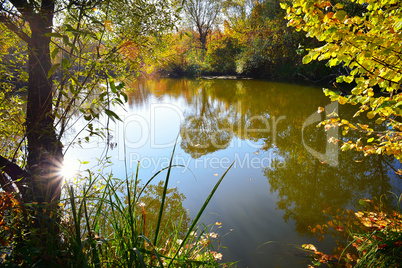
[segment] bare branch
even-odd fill
[[[9,0],[18,11],[19,12],[22,14],[25,20],[30,21],[30,19],[27,15],[31,13],[31,14],[33,13],[33,9],[31,5],[25,0]]]
[[[21,192],[22,192],[24,185],[23,187],[23,182],[25,181],[29,174],[18,166],[18,165],[12,162],[0,155],[0,170],[6,174],[11,178],[11,181],[15,183],[20,191]],[[4,180],[4,174],[1,175],[3,176],[0,180]],[[3,184],[0,183],[3,187]],[[5,190],[7,189],[2,188]]]
[[[8,193],[16,193],[16,191],[13,185],[12,186],[12,182],[8,179],[6,175],[2,173],[0,173],[0,185],[3,190]]]
[[[209,32],[212,29],[213,25],[216,21],[219,14],[221,10],[221,1],[203,0],[188,0],[185,5],[185,10],[188,16],[189,21],[197,30],[199,34],[199,39],[201,43],[203,49],[205,49],[206,43],[206,39]]]
[[[7,28],[13,32],[20,38],[24,41],[29,44],[32,42],[30,37],[11,21],[7,16],[1,15],[0,16],[0,23],[3,23]]]

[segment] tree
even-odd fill
[[[168,2],[160,0],[156,3],[144,1],[115,1],[99,1],[95,0],[67,1],[46,0],[40,1],[10,0],[2,2],[0,9],[0,21],[3,43],[8,42],[9,49],[13,47],[12,43],[16,36],[24,42],[22,55],[27,55],[27,75],[17,73],[22,77],[27,76],[27,92],[26,113],[22,104],[19,108],[19,116],[25,119],[23,124],[19,121],[6,123],[1,117],[1,124],[14,124],[11,132],[2,132],[2,139],[12,141],[14,145],[0,157],[0,184],[3,190],[14,193],[26,204],[35,204],[33,211],[28,211],[34,222],[32,228],[41,229],[43,234],[54,239],[58,230],[52,215],[57,209],[61,194],[62,177],[59,172],[63,162],[63,146],[61,141],[67,127],[71,125],[72,114],[81,114],[88,122],[89,135],[102,135],[93,128],[92,122],[100,117],[103,111],[111,120],[119,120],[118,116],[111,110],[113,105],[122,104],[127,97],[123,91],[123,83],[115,84],[114,80],[137,70],[147,59],[152,49],[148,41],[150,35],[157,35],[171,28],[176,18],[172,9]],[[1,107],[3,111],[10,106],[7,94],[2,94]],[[0,80],[6,82],[8,73],[2,70]],[[17,141],[11,139],[15,133],[24,133]],[[39,246],[44,237],[40,235],[36,238]],[[99,84],[102,79],[107,86],[103,87]]]
[[[11,162],[2,157],[0,166],[4,166],[3,170],[16,185],[23,198],[27,202],[38,201],[42,203],[46,200],[52,202],[60,197],[61,177],[52,176],[49,171],[53,171],[55,163],[62,161],[62,149],[60,144],[57,139],[54,127],[54,118],[52,114],[52,87],[53,83],[51,77],[48,77],[48,73],[51,67],[50,50],[50,36],[47,35],[52,32],[55,3],[52,1],[43,1],[40,6],[36,7],[20,1],[10,1],[15,6],[11,8],[6,4],[2,4],[1,22],[27,43],[29,67],[27,111],[26,120],[26,130],[28,145],[28,151],[27,168],[30,172],[30,175]],[[29,24],[30,36],[26,33],[24,28],[19,28],[13,20],[17,19],[11,16],[16,12],[20,13],[25,22]],[[14,172],[7,172],[13,167]],[[36,12],[40,9],[40,13]]]
[[[204,0],[189,0],[185,2],[184,9],[187,14],[190,24],[195,28],[199,35],[199,40],[201,44],[201,48],[204,50],[206,49],[207,37],[217,19],[218,16],[221,10],[221,5],[220,1]]]
[[[253,8],[254,4],[258,4],[258,1],[248,0],[227,0],[223,1],[223,12],[225,16],[225,19],[227,19],[231,25],[236,26],[242,22],[243,21],[245,21],[250,14],[250,12]]]
[[[330,1],[322,0],[318,1],[302,0],[294,0],[292,6],[282,5],[287,12],[288,25],[294,27],[299,31],[304,30],[308,36],[313,37],[324,43],[319,47],[311,50],[303,59],[303,63],[308,63],[313,60],[327,60],[327,66],[343,66],[349,73],[336,78],[338,83],[345,82],[354,85],[350,95],[344,96],[334,91],[326,90],[325,92],[333,101],[337,101],[341,104],[349,103],[360,106],[354,117],[364,114],[372,120],[372,124],[356,124],[337,117],[327,120],[323,123],[326,129],[338,126],[343,127],[344,136],[351,130],[360,131],[361,135],[356,141],[344,139],[342,143],[342,150],[352,149],[364,152],[365,155],[376,154],[383,154],[394,155],[397,159],[402,160],[402,126],[401,119],[402,111],[400,107],[402,103],[401,85],[402,81],[402,63],[401,59],[402,39],[401,33],[402,23],[401,1],[397,0],[378,1],[366,0],[340,1],[334,4]]]
[[[213,33],[207,46],[206,61],[210,67],[210,70],[215,73],[222,73],[226,75],[231,74],[236,74],[236,60],[237,56],[241,51],[243,45],[238,43],[239,41],[234,35],[230,28],[225,27],[223,34],[220,32],[215,32]]]
[[[402,95],[401,91],[402,75],[401,53],[402,45],[401,35],[402,23],[401,1],[397,0],[376,1],[372,0],[332,1],[293,0],[292,6],[282,5],[287,11],[288,24],[306,32],[308,36],[317,38],[323,45],[310,51],[303,59],[303,63],[308,63],[313,60],[326,60],[328,66],[342,66],[348,74],[337,77],[338,87],[343,87],[347,83],[351,84],[351,92],[345,95],[325,88],[325,94],[340,104],[359,105],[358,111],[347,119],[341,119],[337,114],[321,123],[327,130],[333,127],[343,127],[342,150],[354,150],[363,152],[365,156],[375,154],[379,155],[384,154],[395,156],[397,160],[402,161],[402,133],[401,114]],[[381,201],[380,206],[371,200],[359,200],[360,204],[365,205],[362,211],[347,211],[342,215],[337,214],[327,225],[348,238],[347,247],[338,247],[343,253],[335,257],[315,252],[316,256],[320,255],[317,263],[327,263],[325,259],[338,262],[346,261],[346,266],[365,267],[369,262],[371,266],[394,266],[401,254],[389,254],[389,252],[397,252],[400,229],[394,227],[400,223],[393,219],[389,220],[388,215],[396,218],[401,216],[394,209],[388,210]],[[360,115],[365,115],[371,122],[364,124],[356,122]],[[376,177],[382,172],[375,171],[376,178],[371,179],[368,184],[378,183],[381,178]],[[392,223],[394,228],[387,228],[388,221]],[[350,254],[348,251],[355,250],[356,255]],[[347,227],[338,229],[339,225]],[[371,172],[365,172],[364,177]],[[347,259],[341,257],[347,254]],[[400,168],[396,173],[401,174]],[[373,214],[376,218],[369,218]],[[336,226],[331,224],[336,221]],[[375,221],[381,221],[380,225]],[[352,237],[353,241],[348,241]]]

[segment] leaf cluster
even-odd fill
[[[326,94],[333,100],[343,104],[347,103],[360,106],[354,117],[364,114],[383,129],[377,131],[375,125],[364,125],[354,124],[345,119],[331,119],[324,122],[328,128],[340,126],[344,129],[344,135],[350,130],[360,130],[363,136],[355,142],[349,141],[343,141],[343,150],[352,149],[363,151],[365,155],[387,153],[401,160],[401,129],[401,117],[402,113],[400,108],[402,98],[400,93],[402,80],[402,41],[402,20],[401,3],[397,0],[382,1],[366,0],[345,1],[335,3],[324,0],[317,1],[303,0],[294,0],[291,6],[283,4],[282,6],[287,12],[288,25],[294,27],[299,31],[305,31],[307,35],[321,41],[324,45],[311,50],[303,59],[303,63],[307,64],[313,60],[326,60],[329,67],[340,65],[347,71],[347,75],[342,75],[337,78],[337,83],[350,83],[354,89],[346,96],[340,92],[325,90]],[[351,5],[360,6],[359,12],[351,12]]]
[[[391,206],[382,200],[377,200],[361,199],[359,202],[361,207],[358,211],[348,210],[341,213],[328,207],[324,209],[324,212],[332,216],[332,220],[325,224],[316,226],[309,229],[321,240],[326,235],[333,234],[345,241],[338,241],[338,246],[335,250],[334,254],[330,255],[325,254],[319,251],[312,245],[303,245],[303,248],[314,252],[313,265],[318,266],[324,263],[330,265],[338,265],[344,267],[393,267],[401,262],[402,254],[401,232],[402,224],[402,216],[399,209],[396,210]]]

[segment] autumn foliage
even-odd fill
[[[18,200],[10,193],[2,192],[0,196],[0,242],[2,246],[10,245],[10,244],[14,239],[19,230],[20,223],[17,222],[21,219],[22,211],[23,211],[22,206]]]
[[[0,242],[1,246],[0,259],[0,263],[4,263],[10,261],[16,264],[22,264],[23,260],[22,261],[23,248],[20,246],[24,245],[24,240],[29,236],[28,223],[28,216],[23,205],[12,193],[0,192]],[[11,249],[15,249],[19,251],[19,253],[12,256]]]
[[[325,0],[316,1],[296,0],[292,2],[292,6],[282,5],[287,11],[288,25],[299,31],[304,31],[309,36],[321,41],[323,45],[311,50],[303,59],[303,63],[308,63],[314,60],[325,61],[329,67],[340,66],[348,72],[344,75],[340,75],[336,80],[340,88],[347,88],[349,83],[352,88],[349,94],[331,90],[325,90],[325,94],[340,104],[350,104],[358,107],[354,117],[365,116],[373,121],[370,125],[354,123],[347,119],[336,117],[323,122],[330,127],[341,127],[345,136],[351,131],[358,131],[362,134],[356,141],[346,138],[341,141],[342,150],[352,149],[362,152],[366,155],[375,154],[383,154],[394,155],[397,159],[402,160],[402,131],[401,115],[402,95],[400,91],[402,80],[402,66],[401,61],[402,37],[401,33],[402,21],[401,2],[397,0],[382,1],[370,0],[341,1],[333,3]]]
[[[333,254],[326,254],[319,251],[313,244],[303,245],[303,248],[314,253],[312,262],[316,267],[324,263],[347,267],[365,267],[369,264],[370,267],[393,267],[402,261],[402,214],[385,203],[380,200],[373,200],[365,199],[360,201],[361,209],[355,211],[351,210],[347,210],[343,212],[328,207],[324,209],[324,213],[332,216],[332,220],[322,225],[318,225],[314,227],[310,227],[311,232],[321,240],[327,235],[331,234],[339,238],[337,242],[338,245]]]
[[[383,154],[392,155],[402,162],[402,130],[401,115],[402,95],[401,91],[402,77],[401,71],[402,23],[401,1],[395,0],[378,1],[374,0],[331,1],[323,0],[313,1],[307,0],[294,0],[291,5],[281,4],[287,13],[288,25],[323,43],[310,51],[302,60],[306,64],[314,60],[325,61],[327,66],[332,67],[339,66],[347,72],[337,77],[337,90],[324,89],[325,94],[333,101],[343,105],[348,104],[358,106],[357,110],[352,119],[346,119],[334,113],[320,124],[327,130],[334,127],[342,129],[342,138],[331,142],[340,143],[342,151],[351,150],[361,152],[366,156],[374,154]],[[324,210],[333,216],[333,220],[323,225],[316,226],[310,229],[321,241],[329,231],[344,238],[332,256],[318,251],[313,245],[304,245],[305,248],[314,252],[314,265],[327,264],[351,267],[384,267],[397,266],[402,262],[401,240],[402,217],[399,211],[385,206],[383,202],[366,199],[359,201],[364,208],[360,211],[331,211],[329,207]],[[364,116],[371,120],[368,124],[359,123],[359,116]],[[350,136],[351,131],[356,135]],[[400,198],[397,203],[399,209]],[[397,174],[402,174],[398,169]]]
[[[302,48],[314,47],[318,44],[314,39],[306,37],[302,34],[287,27],[287,22],[284,18],[286,12],[279,7],[280,0],[255,2],[249,7],[250,11],[242,15],[238,12],[227,13],[219,25],[210,29],[207,36],[205,47],[199,42],[199,34],[195,29],[183,27],[177,32],[164,37],[166,46],[159,47],[159,52],[164,61],[152,63],[154,71],[162,76],[179,77],[183,76],[222,75],[232,75],[261,78],[269,78],[275,80],[282,80],[291,79],[295,81],[300,80],[310,79],[310,83],[328,76],[331,71],[322,64],[302,65],[302,56],[307,53]],[[225,8],[222,8],[221,12],[225,14]],[[237,2],[232,5],[242,5]]]

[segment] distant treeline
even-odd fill
[[[321,44],[314,39],[306,37],[305,33],[296,31],[292,28],[287,27],[287,22],[284,18],[286,12],[280,6],[280,0],[253,3],[251,12],[244,14],[237,14],[232,13],[223,20],[220,26],[208,31],[205,45],[196,27],[182,27],[180,31],[165,36],[164,44],[160,49],[159,54],[163,60],[154,64],[152,72],[165,77],[193,77],[209,75],[233,75],[282,81],[305,82],[311,84],[332,85],[336,76],[343,72],[342,68],[329,68],[325,66],[325,62],[314,62],[307,65],[302,64],[302,57],[307,54],[309,48],[317,47]]]

